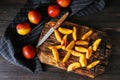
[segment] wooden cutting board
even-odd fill
[[[84,34],[91,29],[95,32],[90,36],[89,40],[88,38],[89,42],[92,40],[94,41],[95,40],[98,38],[102,38],[102,42],[106,44],[101,44],[102,48],[100,49],[103,49],[98,52],[99,55],[95,54],[96,57],[97,55],[97,58],[101,59],[101,64],[96,66],[96,67],[89,70],[84,68],[80,68],[76,69],[73,71],[72,72],[82,75],[87,76],[93,78],[96,76],[105,72],[105,68],[108,63],[108,59],[110,51],[111,46],[110,41],[108,37],[105,32],[99,31],[100,30],[95,30],[86,26],[79,25],[74,23],[68,22],[67,21],[63,23],[60,27],[62,27],[72,29],[74,25],[75,27],[76,25],[77,31],[77,38],[80,39],[83,34]],[[61,50],[57,51],[59,52],[60,62],[56,62],[54,58],[51,50],[47,48],[49,47],[47,46],[58,44],[60,44],[56,39],[54,35],[54,32],[42,45],[38,47],[37,51],[38,55],[39,60],[40,58],[41,63],[47,64],[58,68],[66,70],[69,64],[73,62],[78,61],[78,58],[74,56],[70,56],[69,60],[64,64],[61,62],[65,55],[66,55],[66,51]],[[39,39],[40,41],[42,37],[48,32],[51,27],[46,23],[44,26],[44,27],[40,35],[40,37]],[[72,40],[72,36],[69,35],[69,37],[67,41],[68,41],[68,43]],[[93,57],[89,62],[95,59]]]

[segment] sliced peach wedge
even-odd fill
[[[90,43],[88,41],[78,40],[77,42],[76,40],[76,45],[88,45]]]
[[[74,39],[73,41],[70,42],[65,49],[66,51],[70,50],[74,47],[75,43]]]
[[[99,61],[101,60],[96,60],[98,61],[95,61],[91,63],[87,66],[87,69],[90,69],[94,67],[101,62]]]
[[[70,71],[76,70],[74,69],[81,67],[81,64],[78,62],[74,62],[70,64],[67,68],[68,73]]]
[[[102,39],[100,38],[96,40],[95,40],[93,44],[93,51],[96,51]]]
[[[82,67],[86,67],[87,65],[87,60],[85,56],[85,54],[81,54],[81,56],[79,58],[79,62],[80,62]]]
[[[51,49],[53,54],[54,58],[56,61],[57,63],[59,60],[59,54],[56,48],[53,48]]]
[[[90,59],[91,55],[92,57],[92,53],[93,51],[92,46],[89,46],[87,51],[86,54],[86,59]]]
[[[72,30],[65,28],[59,27],[58,30],[60,33],[65,34],[71,34],[72,32]]]
[[[61,36],[60,33],[56,30],[54,30],[54,34],[58,42],[61,42],[62,38],[61,40]]]
[[[71,50],[71,55],[78,57],[80,57],[82,53],[79,52],[74,50]]]
[[[68,35],[64,35],[61,41],[61,45],[63,50],[64,50],[67,44],[67,39]]]
[[[73,40],[75,40],[76,42],[77,38],[77,30],[75,26],[74,25],[72,34]]]
[[[83,47],[79,46],[75,46],[75,49],[76,51],[84,53],[87,52],[87,49]]]
[[[89,30],[88,32],[83,35],[81,39],[84,40],[88,38],[93,32],[93,30]]]
[[[64,63],[69,59],[71,54],[71,50],[69,50],[65,56],[62,61]]]
[[[49,49],[54,49],[52,48],[60,49],[63,47],[60,45],[55,45],[53,46],[48,46]]]

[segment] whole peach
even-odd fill
[[[38,24],[42,19],[42,16],[40,12],[34,10],[30,10],[29,12],[28,10],[28,18],[30,22],[34,24]]]
[[[27,45],[25,45],[22,50],[23,54],[26,59],[33,59],[35,57],[36,53],[36,52],[33,46],[29,44]]]
[[[31,30],[31,29],[30,25],[26,22],[21,23],[17,24],[16,29],[18,34],[20,35],[24,35],[28,34]]]
[[[72,0],[56,0],[59,5],[60,6],[64,8],[68,7],[70,5],[71,1]]]
[[[60,7],[59,6],[55,4],[52,4],[48,6],[48,15],[51,17],[57,17],[60,13]]]

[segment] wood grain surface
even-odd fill
[[[107,68],[107,71],[102,75],[94,79],[93,80],[120,80],[120,45],[120,10],[119,6],[120,4],[120,0],[106,0],[106,2],[107,4],[105,9],[104,10],[93,15],[86,16],[84,17],[80,17],[76,16],[76,15],[72,17],[67,19],[69,21],[79,24],[87,25],[93,27],[97,29],[101,29],[105,31],[110,37],[112,41],[112,46],[113,46],[110,58],[110,62]],[[62,70],[46,65],[44,65],[45,72],[36,73],[32,73],[14,65],[10,63],[0,56],[0,80],[92,80],[92,79],[91,78],[83,77],[79,75],[71,73],[65,73],[67,72]],[[4,32],[4,31],[8,25],[12,20],[21,7],[24,5],[25,1],[26,0],[1,0],[0,5],[0,37],[3,36]]]

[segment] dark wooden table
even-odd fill
[[[106,0],[107,4],[106,8],[102,11],[96,14],[84,17],[79,17],[75,16],[71,19],[67,19],[73,22],[81,24],[86,25],[92,26],[98,29],[102,29],[107,32],[110,37],[112,41],[113,46],[110,58],[110,62],[105,73],[102,75],[101,75],[94,79],[95,80],[120,80],[120,0]],[[50,66],[46,66],[46,71],[44,72],[36,73],[32,73],[14,65],[10,63],[0,56],[0,80],[92,80],[89,78],[80,76],[80,75],[75,74],[71,73],[67,73],[67,72]],[[4,35],[3,34],[5,30],[8,25],[13,19],[16,14],[24,4],[25,2],[25,0],[1,0],[0,5],[0,37]]]

